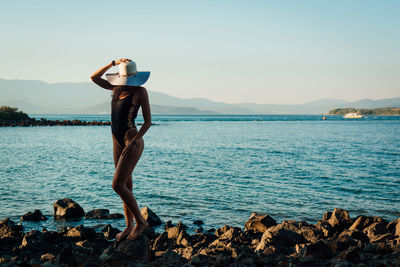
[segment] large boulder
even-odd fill
[[[7,217],[1,221],[0,222],[0,238],[6,238],[4,237],[13,238],[19,238],[21,237],[23,233],[22,231],[24,230],[23,226],[18,224],[18,225],[14,223],[11,219]]]
[[[142,215],[147,222],[148,222],[150,226],[158,226],[162,224],[162,222],[160,218],[148,207],[146,206],[140,210]]]
[[[325,213],[323,218],[322,221],[324,221],[330,224],[335,231],[341,231],[344,229],[349,227],[353,222],[353,221],[350,217],[348,211],[342,209],[336,208],[335,208],[333,212],[331,214],[329,213]]]
[[[84,217],[85,213],[82,207],[76,202],[69,198],[65,198],[57,201],[53,204],[54,210],[54,216],[58,218],[63,218],[67,219],[72,218],[79,218]]]
[[[257,232],[264,233],[269,227],[274,226],[277,224],[276,222],[270,215],[266,214],[262,214],[252,213],[250,217],[246,223],[245,224],[245,229],[248,230],[253,230]]]
[[[139,263],[148,263],[151,259],[150,246],[148,238],[143,234],[134,240],[128,240],[126,239],[120,242],[115,241],[113,246],[111,246],[103,251],[102,255],[100,257],[100,261],[107,265],[113,264],[118,266],[126,264]]]
[[[280,224],[271,227],[266,230],[263,235],[260,242],[257,246],[255,250],[256,252],[260,251],[264,251],[264,250],[272,245],[278,248],[284,248],[287,250],[291,250],[297,244],[306,242],[299,229],[296,225],[294,221],[285,221]]]
[[[22,221],[36,221],[47,220],[47,216],[46,218],[39,209],[37,209],[32,212],[29,212],[20,217]]]

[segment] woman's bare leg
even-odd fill
[[[133,148],[130,154],[126,158],[122,157],[119,158],[115,172],[113,182],[113,188],[116,193],[120,196],[128,210],[132,211],[134,217],[136,222],[136,226],[132,230],[127,238],[130,239],[134,239],[138,237],[148,225],[148,224],[141,214],[140,210],[131,190],[128,188],[127,184],[131,178],[132,172],[142,153],[144,144],[142,139],[137,141],[137,145]]]
[[[134,217],[132,212],[125,203],[123,203],[125,218],[126,224],[126,228],[122,231],[116,235],[116,240],[119,241],[126,236],[134,229],[133,220]],[[113,156],[114,160],[115,168],[117,167],[118,161],[122,152],[122,149],[117,141],[113,135]],[[132,175],[130,175],[130,177],[127,182],[127,186],[130,191],[132,191],[133,184],[132,179]]]

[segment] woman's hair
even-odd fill
[[[140,86],[131,86],[117,85],[119,86],[114,86],[112,90],[111,96],[112,100],[119,98],[119,96],[122,91],[126,91],[135,90],[139,87],[142,87]]]

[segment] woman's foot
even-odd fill
[[[142,233],[149,225],[147,221],[143,221],[145,222],[137,224],[136,225],[130,233],[127,238],[129,240],[133,240],[139,237]]]
[[[118,242],[123,240],[134,228],[133,226],[129,226],[131,227],[127,227],[121,232],[116,235],[116,241]]]

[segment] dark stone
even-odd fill
[[[45,250],[49,248],[49,244],[46,241],[42,232],[36,230],[32,230],[24,235],[21,245],[23,247],[32,250]]]
[[[363,229],[363,232],[371,239],[372,239],[376,236],[384,234],[387,232],[386,225],[387,227],[387,223],[385,222],[374,222],[366,228]]]
[[[65,264],[66,264],[69,266],[77,266],[77,263],[75,259],[74,255],[72,251],[72,248],[70,244],[68,244],[68,245],[62,248],[59,255],[56,258],[56,264],[60,265]]]
[[[187,261],[187,259],[186,259],[177,253],[169,249],[162,255],[162,256],[153,263],[156,266],[168,266],[172,267],[179,266],[184,266],[184,265]]]
[[[85,218],[88,219],[108,219],[110,214],[108,209],[95,209],[91,211],[90,211],[85,214]]]
[[[195,232],[200,233],[202,233],[204,231],[203,227],[198,227],[200,228],[195,229]]]
[[[145,207],[141,209],[141,213],[144,218],[149,224],[151,226],[158,226],[162,224],[161,220],[150,208],[146,206],[147,207]]]
[[[95,230],[92,228],[86,227],[82,225],[80,225],[69,229],[67,233],[65,234],[68,238],[69,237],[80,240],[89,239],[93,239],[97,237]]]
[[[321,240],[318,240],[318,241],[309,245],[304,246],[299,252],[299,256],[302,257],[307,257],[319,259],[329,259],[333,257],[333,254],[329,247],[326,243]]]
[[[363,257],[363,251],[359,248],[355,247],[351,247],[337,255],[337,258],[344,259],[352,263],[356,263],[360,262],[361,257]]]
[[[201,220],[196,220],[192,223],[196,225],[202,225],[203,223],[203,221]]]
[[[394,235],[399,236],[400,238],[400,218],[398,218],[398,219],[391,222],[387,225],[387,231]]]
[[[85,213],[82,207],[77,203],[71,199],[69,198],[65,198],[57,201],[53,204],[54,210],[54,215],[55,217],[59,217],[67,219],[72,218],[79,218],[83,217]]]
[[[309,226],[304,226],[300,227],[300,229],[301,233],[306,240],[313,243],[320,239],[320,238],[324,236],[324,234],[321,229],[313,225],[307,225]]]
[[[131,261],[148,262],[151,260],[151,256],[148,238],[144,235],[140,235],[137,239],[133,240],[128,240],[126,239],[120,242],[115,241],[113,246],[110,247],[103,251],[102,255],[100,256],[100,260],[104,263],[110,264],[114,262],[123,261]]]
[[[120,219],[124,218],[124,215],[119,213],[112,213],[114,214],[110,214],[108,217],[108,219]]]
[[[23,226],[19,224],[18,225],[14,223],[11,219],[7,217],[1,221],[0,222],[0,238],[7,238],[5,237],[14,238],[18,238],[22,237],[23,233],[22,231],[24,230]]]
[[[344,229],[349,227],[353,222],[348,213],[348,211],[342,209],[336,208],[335,208],[330,217],[327,221],[332,227],[335,231],[340,231]]]
[[[259,232],[264,233],[269,227],[274,226],[277,224],[275,220],[269,215],[267,214],[260,214],[252,213],[250,217],[246,223],[245,224],[245,229],[248,230],[254,230]]]
[[[167,220],[169,221],[165,222],[164,228],[165,230],[173,226],[173,225],[171,220]]]
[[[106,239],[108,240],[113,239],[116,237],[116,233],[117,234],[121,231],[118,229],[113,227],[109,224],[107,225],[102,229],[101,230],[101,231]]]
[[[271,245],[278,247],[287,247],[292,248],[296,244],[300,243],[304,243],[304,238],[301,234],[300,230],[297,227],[297,232],[294,222],[290,221],[286,221],[278,225],[270,227],[264,233],[259,243],[256,248],[256,251],[264,251],[264,249]]]
[[[371,225],[372,223],[377,222],[385,222],[385,220],[379,217],[374,217],[361,215],[357,217],[356,217],[353,224],[349,227],[349,230],[353,230],[357,229],[358,230],[362,230]]]
[[[20,217],[22,221],[36,221],[47,220],[47,216],[46,218],[39,209],[37,209],[33,211],[35,212],[29,212]]]

